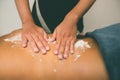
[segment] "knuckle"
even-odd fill
[[[36,47],[35,43],[34,42],[32,43],[33,42],[30,43],[31,47]]]
[[[69,49],[67,46],[65,49],[66,53]]]
[[[43,48],[43,47],[42,43],[39,42],[38,44],[39,48]]]
[[[59,46],[62,48],[66,47],[65,46],[65,44],[63,43]]]
[[[61,49],[59,50],[59,54],[63,54],[64,51]]]
[[[37,37],[35,40],[36,42],[40,42],[40,41]]]

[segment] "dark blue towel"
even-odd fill
[[[103,58],[106,65],[107,70],[109,74],[110,80],[120,80],[120,23],[116,23],[118,24],[111,25],[107,27],[100,29],[94,30],[96,31],[86,33],[87,38],[88,37],[91,37],[96,40],[99,46],[102,53]]]

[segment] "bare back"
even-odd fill
[[[94,40],[90,38],[88,38],[82,39],[77,41],[75,45],[75,51],[73,55],[69,55],[69,58],[64,60],[59,60],[56,55],[53,54],[53,51],[55,42],[51,43],[49,43],[50,48],[51,48],[47,53],[46,55],[42,55],[41,53],[34,53],[29,46],[26,48],[22,48],[21,45],[21,31],[23,30],[16,30],[10,34],[0,37],[0,79],[19,80],[19,79],[30,80],[108,80],[108,77],[106,69],[98,46]],[[87,46],[84,45],[83,47],[82,43],[85,42]],[[82,45],[79,45],[80,44]]]

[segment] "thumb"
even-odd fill
[[[56,38],[57,31],[55,30],[51,38],[50,37],[50,41],[54,41]]]
[[[48,36],[46,32],[44,32],[44,33],[44,38],[47,42]]]
[[[27,41],[26,37],[22,37],[22,47],[25,47],[23,48],[27,47]]]

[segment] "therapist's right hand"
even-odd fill
[[[32,48],[34,52],[39,52],[39,51],[43,53],[44,55],[48,49],[49,51],[49,47],[47,41],[48,37],[45,31],[41,28],[33,23],[25,23],[21,25],[23,26],[22,34],[22,45],[24,48],[28,46],[28,44],[29,44],[31,48]]]

